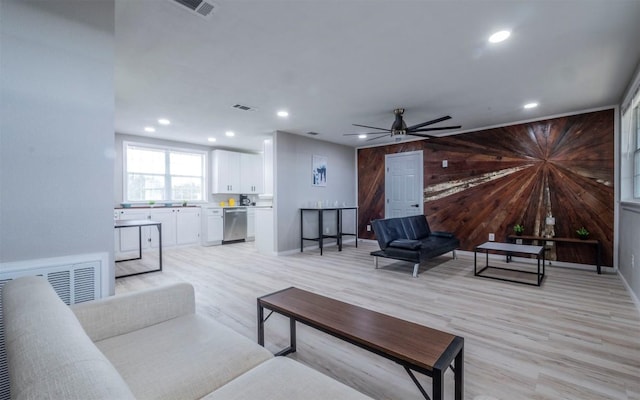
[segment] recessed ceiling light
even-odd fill
[[[149,126],[145,127],[144,126],[144,131],[149,132],[154,132],[157,130],[153,127]]]
[[[506,30],[502,30],[495,33],[490,36],[488,40],[492,43],[497,43],[501,42],[505,40],[510,36],[511,32]]]
[[[523,106],[525,109],[529,109],[534,108],[538,106],[538,103],[536,102],[530,102],[532,103],[528,103]]]
[[[231,137],[235,136],[235,133],[232,131],[226,131],[225,134],[227,137]]]
[[[287,111],[281,110],[282,111],[278,111],[277,114],[280,117],[288,117],[289,113]]]
[[[209,137],[207,140],[210,142],[216,142],[217,139],[213,137]]]
[[[360,134],[358,137],[358,138],[363,139],[367,138],[367,135],[365,134]]]
[[[159,120],[158,118],[158,123],[162,125],[168,125],[170,124],[170,120],[164,118],[160,118]]]

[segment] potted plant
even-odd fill
[[[524,229],[523,225],[519,224],[516,224],[513,229],[515,233],[515,234],[519,236],[523,234],[524,230]]]
[[[578,236],[581,240],[585,240],[587,239],[589,235],[589,232],[584,226],[577,230],[576,231],[576,232]]]

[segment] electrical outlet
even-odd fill
[[[371,225],[367,225],[366,228],[366,229],[369,233],[371,230]]]
[[[447,168],[448,166],[448,160],[443,160],[442,162],[442,166],[443,168]]]
[[[328,234],[329,234],[329,228],[327,228],[329,227],[325,228],[325,233]]]
[[[489,241],[495,241],[495,234],[493,233],[489,233],[488,238]]]

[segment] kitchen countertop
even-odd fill
[[[166,206],[163,204],[160,204],[156,205],[152,205],[154,206],[146,205],[132,205],[129,207],[115,206],[114,209],[152,209],[173,208],[193,208],[202,207],[199,205],[189,205],[185,206],[179,205]]]

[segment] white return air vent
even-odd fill
[[[2,288],[7,282],[22,276],[43,276],[47,279],[61,299],[68,305],[92,300],[106,296],[108,284],[106,276],[108,261],[108,253],[96,253],[73,256],[26,261],[11,263],[0,263],[0,400],[10,400],[10,389],[5,341],[2,304]]]
[[[197,15],[209,19],[213,14],[213,10],[215,9],[215,5],[209,1],[199,0],[168,0],[175,4],[181,5],[185,9]]]

